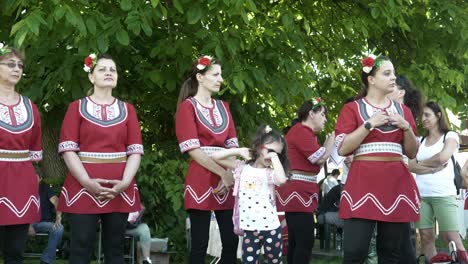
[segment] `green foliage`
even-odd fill
[[[83,57],[94,51],[111,53],[118,63],[120,78],[115,95],[134,104],[137,109],[142,128],[146,151],[137,180],[154,229],[158,235],[169,236],[177,250],[184,251],[183,181],[187,159],[179,154],[174,129],[174,115],[179,87],[188,74],[192,61],[201,54],[214,54],[222,61],[225,84],[219,96],[230,103],[241,144],[248,144],[250,136],[259,124],[266,123],[281,130],[289,124],[300,104],[313,96],[322,96],[330,111],[326,131],[331,131],[344,100],[356,94],[360,88],[360,59],[363,53],[376,49],[376,53],[387,54],[392,60],[398,73],[406,75],[423,91],[427,98],[436,100],[464,118],[468,111],[468,52],[466,48],[468,37],[468,3],[463,0],[379,0],[375,1],[311,0],[290,1],[272,0],[208,0],[202,1],[180,0],[161,0],[139,1],[132,0],[98,1],[81,0],[71,1],[5,0],[0,2],[0,39],[26,50],[26,74],[20,84],[20,91],[33,99],[43,111],[43,125],[58,129],[68,103],[84,95],[91,88],[83,69]]]

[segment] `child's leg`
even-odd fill
[[[282,232],[281,226],[277,228],[278,229],[267,231],[262,231],[261,233],[264,237],[263,241],[264,245],[265,254],[264,254],[267,259],[269,264],[276,263],[276,264],[281,263],[282,263],[282,235],[281,230]]]
[[[259,233],[260,232],[254,231],[244,231],[244,234],[242,246],[242,263],[252,263],[257,264],[259,258],[261,246],[261,242],[259,238],[258,239]]]

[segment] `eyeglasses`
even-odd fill
[[[18,62],[1,62],[0,64],[3,65],[5,65],[10,68],[13,69],[17,66],[18,68],[22,70],[24,69],[24,65],[22,63]]]

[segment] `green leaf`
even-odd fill
[[[121,44],[125,46],[128,46],[129,44],[129,37],[128,33],[124,29],[120,29],[116,34],[117,41]]]
[[[146,36],[150,37],[151,36],[152,36],[153,31],[150,26],[151,25],[147,25],[149,24],[143,22],[141,25],[140,25]]]
[[[154,9],[159,3],[159,0],[151,0],[151,4]]]
[[[189,24],[193,24],[197,23],[200,19],[202,15],[202,11],[200,6],[196,6],[196,7],[189,9],[189,11],[187,13],[187,20]]]
[[[97,38],[97,44],[99,51],[103,52],[107,52],[109,45],[109,40],[107,36],[103,34],[99,34]]]
[[[183,8],[179,1],[180,0],[173,0],[174,7],[181,13],[183,14],[184,13]]]
[[[378,18],[380,14],[380,10],[377,8],[372,8],[371,10],[371,14],[372,18],[376,19]]]
[[[234,86],[236,87],[239,92],[243,93],[245,90],[245,86],[243,81],[242,80],[239,76],[234,76],[233,81]]]
[[[121,0],[120,2],[120,6],[123,11],[127,11],[131,10],[132,6],[132,1],[130,0]]]
[[[88,30],[91,33],[89,34],[95,35],[96,33],[96,22],[94,18],[92,17],[88,17],[86,21],[86,23]]]
[[[224,59],[224,53],[222,48],[220,44],[218,44],[215,49],[215,53],[217,58],[221,60],[222,60],[223,57]]]

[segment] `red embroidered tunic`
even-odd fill
[[[213,107],[209,108],[202,105],[191,97],[181,103],[176,114],[176,132],[181,152],[184,153],[197,148],[201,148],[208,156],[214,151],[224,148],[238,147],[238,142],[234,123],[227,103],[220,100],[213,100]],[[184,198],[185,209],[214,210],[233,209],[234,201],[231,191],[222,195],[215,194],[213,191],[217,186],[220,180],[219,176],[211,172],[203,167],[194,160],[191,160],[189,166],[185,181]]]
[[[357,218],[391,222],[407,222],[419,220],[420,196],[415,181],[408,168],[403,161],[388,162],[355,160],[351,165],[341,198],[339,214],[342,219]],[[391,101],[388,106],[382,109],[373,106],[364,98],[344,105],[341,111],[335,129],[337,143],[339,148],[346,135],[352,133],[375,113],[381,111],[389,113],[397,113],[403,116],[409,123],[415,134],[417,133],[415,123],[410,110],[402,104]],[[368,156],[397,157],[402,155],[404,132],[396,126],[384,125],[371,131],[358,148],[354,152],[354,156]]]
[[[69,106],[62,125],[58,152],[75,151],[80,158],[100,159],[99,160],[124,158],[129,155],[136,154],[143,154],[143,148],[140,128],[134,107],[128,103],[115,99],[113,103],[108,105],[101,105],[94,102],[88,97],[72,102]],[[138,187],[134,178],[128,188],[114,199],[107,201],[100,201],[88,192],[69,172],[62,188],[58,209],[63,212],[83,214],[94,214],[116,212],[133,212],[141,209]],[[127,162],[113,163],[95,163],[83,160],[83,165],[90,178],[112,179],[121,180]]]
[[[296,170],[316,174],[320,173],[320,166],[314,163],[325,154],[325,148],[321,147],[314,132],[310,127],[306,126],[301,123],[297,123],[289,130],[285,137],[288,147],[288,157],[290,161],[290,166],[291,170]],[[317,183],[316,176],[298,175],[293,174],[291,180],[276,190],[277,207],[278,211],[291,212],[307,212],[312,213],[317,209],[319,187]]]
[[[37,107],[32,103],[30,99],[24,96],[20,96],[18,103],[14,105],[8,105],[0,104],[0,215],[0,225],[11,225],[32,223],[40,221],[40,205],[38,191],[38,178],[33,166],[32,161],[40,161],[42,157],[41,130],[41,122],[39,113]]]

